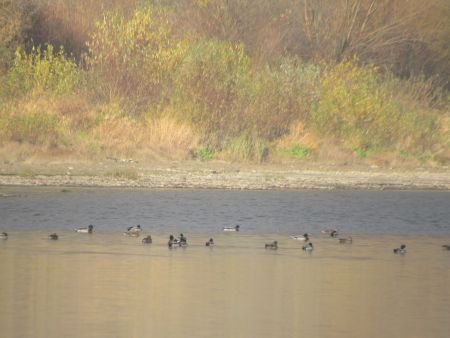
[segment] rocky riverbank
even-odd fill
[[[50,186],[73,187],[124,187],[147,188],[234,189],[252,189],[256,190],[279,189],[312,189],[325,190],[348,189],[382,190],[387,189],[410,190],[450,190],[450,170],[433,170],[419,169],[414,171],[376,168],[371,167],[361,168],[335,168],[331,166],[321,166],[302,168],[298,167],[268,166],[245,166],[225,163],[179,162],[143,164],[131,160],[127,161],[110,161],[91,163],[67,162],[49,163],[5,164],[0,167],[0,186]]]

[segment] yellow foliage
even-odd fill
[[[324,73],[321,79],[321,89],[320,98],[314,110],[310,121],[313,126],[324,135],[331,135],[340,139],[351,149],[359,149],[365,152],[368,148],[377,148],[388,147],[394,143],[404,144],[406,138],[411,137],[406,147],[427,147],[432,141],[433,132],[436,130],[435,115],[420,109],[411,110],[407,109],[405,103],[395,97],[392,83],[379,75],[376,67],[371,66],[359,67],[354,60],[349,60],[328,68]]]
[[[198,144],[199,136],[194,133],[192,128],[169,117],[164,117],[157,119],[149,119],[145,121],[138,121],[129,117],[110,116],[105,118],[99,125],[92,130],[92,135],[93,139],[100,149],[108,154],[119,154],[127,156],[135,156],[142,157],[146,154],[157,153],[170,157],[186,158],[190,150]]]

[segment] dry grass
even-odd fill
[[[346,165],[354,163],[355,157],[353,152],[345,148],[335,139],[326,138],[322,140],[320,148],[316,150],[315,154],[315,158],[319,161],[329,163],[331,164]]]
[[[288,149],[294,145],[302,145],[312,150],[318,149],[320,145],[320,140],[316,134],[312,131],[306,130],[305,126],[303,122],[296,122],[291,125],[289,132],[278,140],[277,139],[276,145],[276,149],[283,150]]]
[[[188,156],[189,150],[198,144],[199,136],[188,126],[168,117],[156,119],[148,120],[143,123],[128,117],[111,117],[105,119],[97,126],[92,131],[92,140],[96,143],[99,150],[107,156],[122,156],[140,158],[156,158],[163,157],[177,159],[184,159]]]
[[[178,158],[186,158],[189,151],[199,145],[200,136],[188,125],[177,121],[175,119],[168,117],[162,117],[162,118],[151,120],[147,122],[148,132],[146,136],[146,142],[162,152],[169,153]]]
[[[17,101],[8,106],[3,106],[0,117],[0,124],[4,125],[6,133],[0,135],[1,147],[0,154],[4,160],[17,161],[38,156],[44,157],[48,154],[59,156],[73,156],[79,158],[103,158],[109,156],[121,158],[158,159],[186,159],[191,149],[197,147],[200,137],[191,127],[167,116],[158,118],[137,119],[124,115],[119,106],[113,103],[96,106],[91,105],[83,95],[59,97],[58,98],[41,96],[31,100],[26,99]]]

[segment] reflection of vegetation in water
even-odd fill
[[[450,26],[444,0],[433,0],[434,6],[423,7],[421,1],[412,1],[406,6],[356,0],[354,6],[339,6],[337,2],[304,2],[302,10],[293,11],[289,1],[280,1],[281,11],[255,9],[259,16],[242,6],[248,1],[223,3],[219,0],[164,6],[164,0],[156,5],[138,5],[132,0],[119,4],[110,4],[110,10],[102,4],[73,8],[70,1],[52,2],[30,0],[30,6],[19,6],[10,1],[0,8],[0,14],[7,11],[11,30],[0,32],[0,81],[0,143],[5,146],[12,142],[29,145],[49,151],[57,150],[94,157],[107,153],[155,158],[186,159],[190,154],[201,160],[220,159],[261,162],[274,158],[281,152],[300,159],[313,155],[320,160],[321,148],[332,144],[360,159],[374,157],[384,151],[404,159],[415,159],[445,164],[450,160],[450,122],[446,76],[435,76],[449,73],[445,49]],[[269,33],[256,39],[247,32],[257,32],[266,15],[271,17]],[[48,25],[59,23],[59,29],[43,31],[38,22],[42,16],[48,18]],[[433,30],[428,24],[431,19],[445,23]],[[316,140],[314,147],[304,143],[305,135]],[[33,35],[38,36],[44,44],[33,47]],[[241,21],[256,29],[238,29]],[[294,133],[294,126],[300,123],[303,127],[302,133]],[[289,140],[291,149],[279,144],[282,139]],[[218,25],[212,17],[228,18]],[[182,12],[198,19],[187,21]],[[300,29],[292,22],[302,22]],[[422,43],[415,49],[414,40]],[[177,26],[191,29],[176,30]]]

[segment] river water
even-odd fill
[[[0,188],[0,232],[7,231],[10,238],[0,241],[0,337],[318,337],[448,337],[450,308],[450,251],[443,250],[442,244],[450,244],[450,194],[445,192],[372,192],[354,191],[332,192],[298,191],[149,190],[26,188]],[[124,228],[141,223],[144,234],[152,234],[154,244],[144,245],[139,238],[123,236]],[[353,238],[353,244],[342,244],[319,231],[329,227],[336,227]],[[167,246],[168,235],[181,233],[187,235],[189,247],[171,250]],[[315,248],[310,254],[300,249],[304,243],[291,239],[289,235],[309,232]],[[77,234],[71,229],[90,224],[95,226],[93,235]],[[221,227],[240,223],[241,231],[234,233],[223,232]],[[407,254],[395,255],[391,250],[403,243],[407,246]],[[278,240],[279,250],[265,250],[263,244]],[[217,244],[212,248],[205,247],[204,242],[212,236]],[[60,237],[58,241],[49,241],[47,235],[56,231]]]

